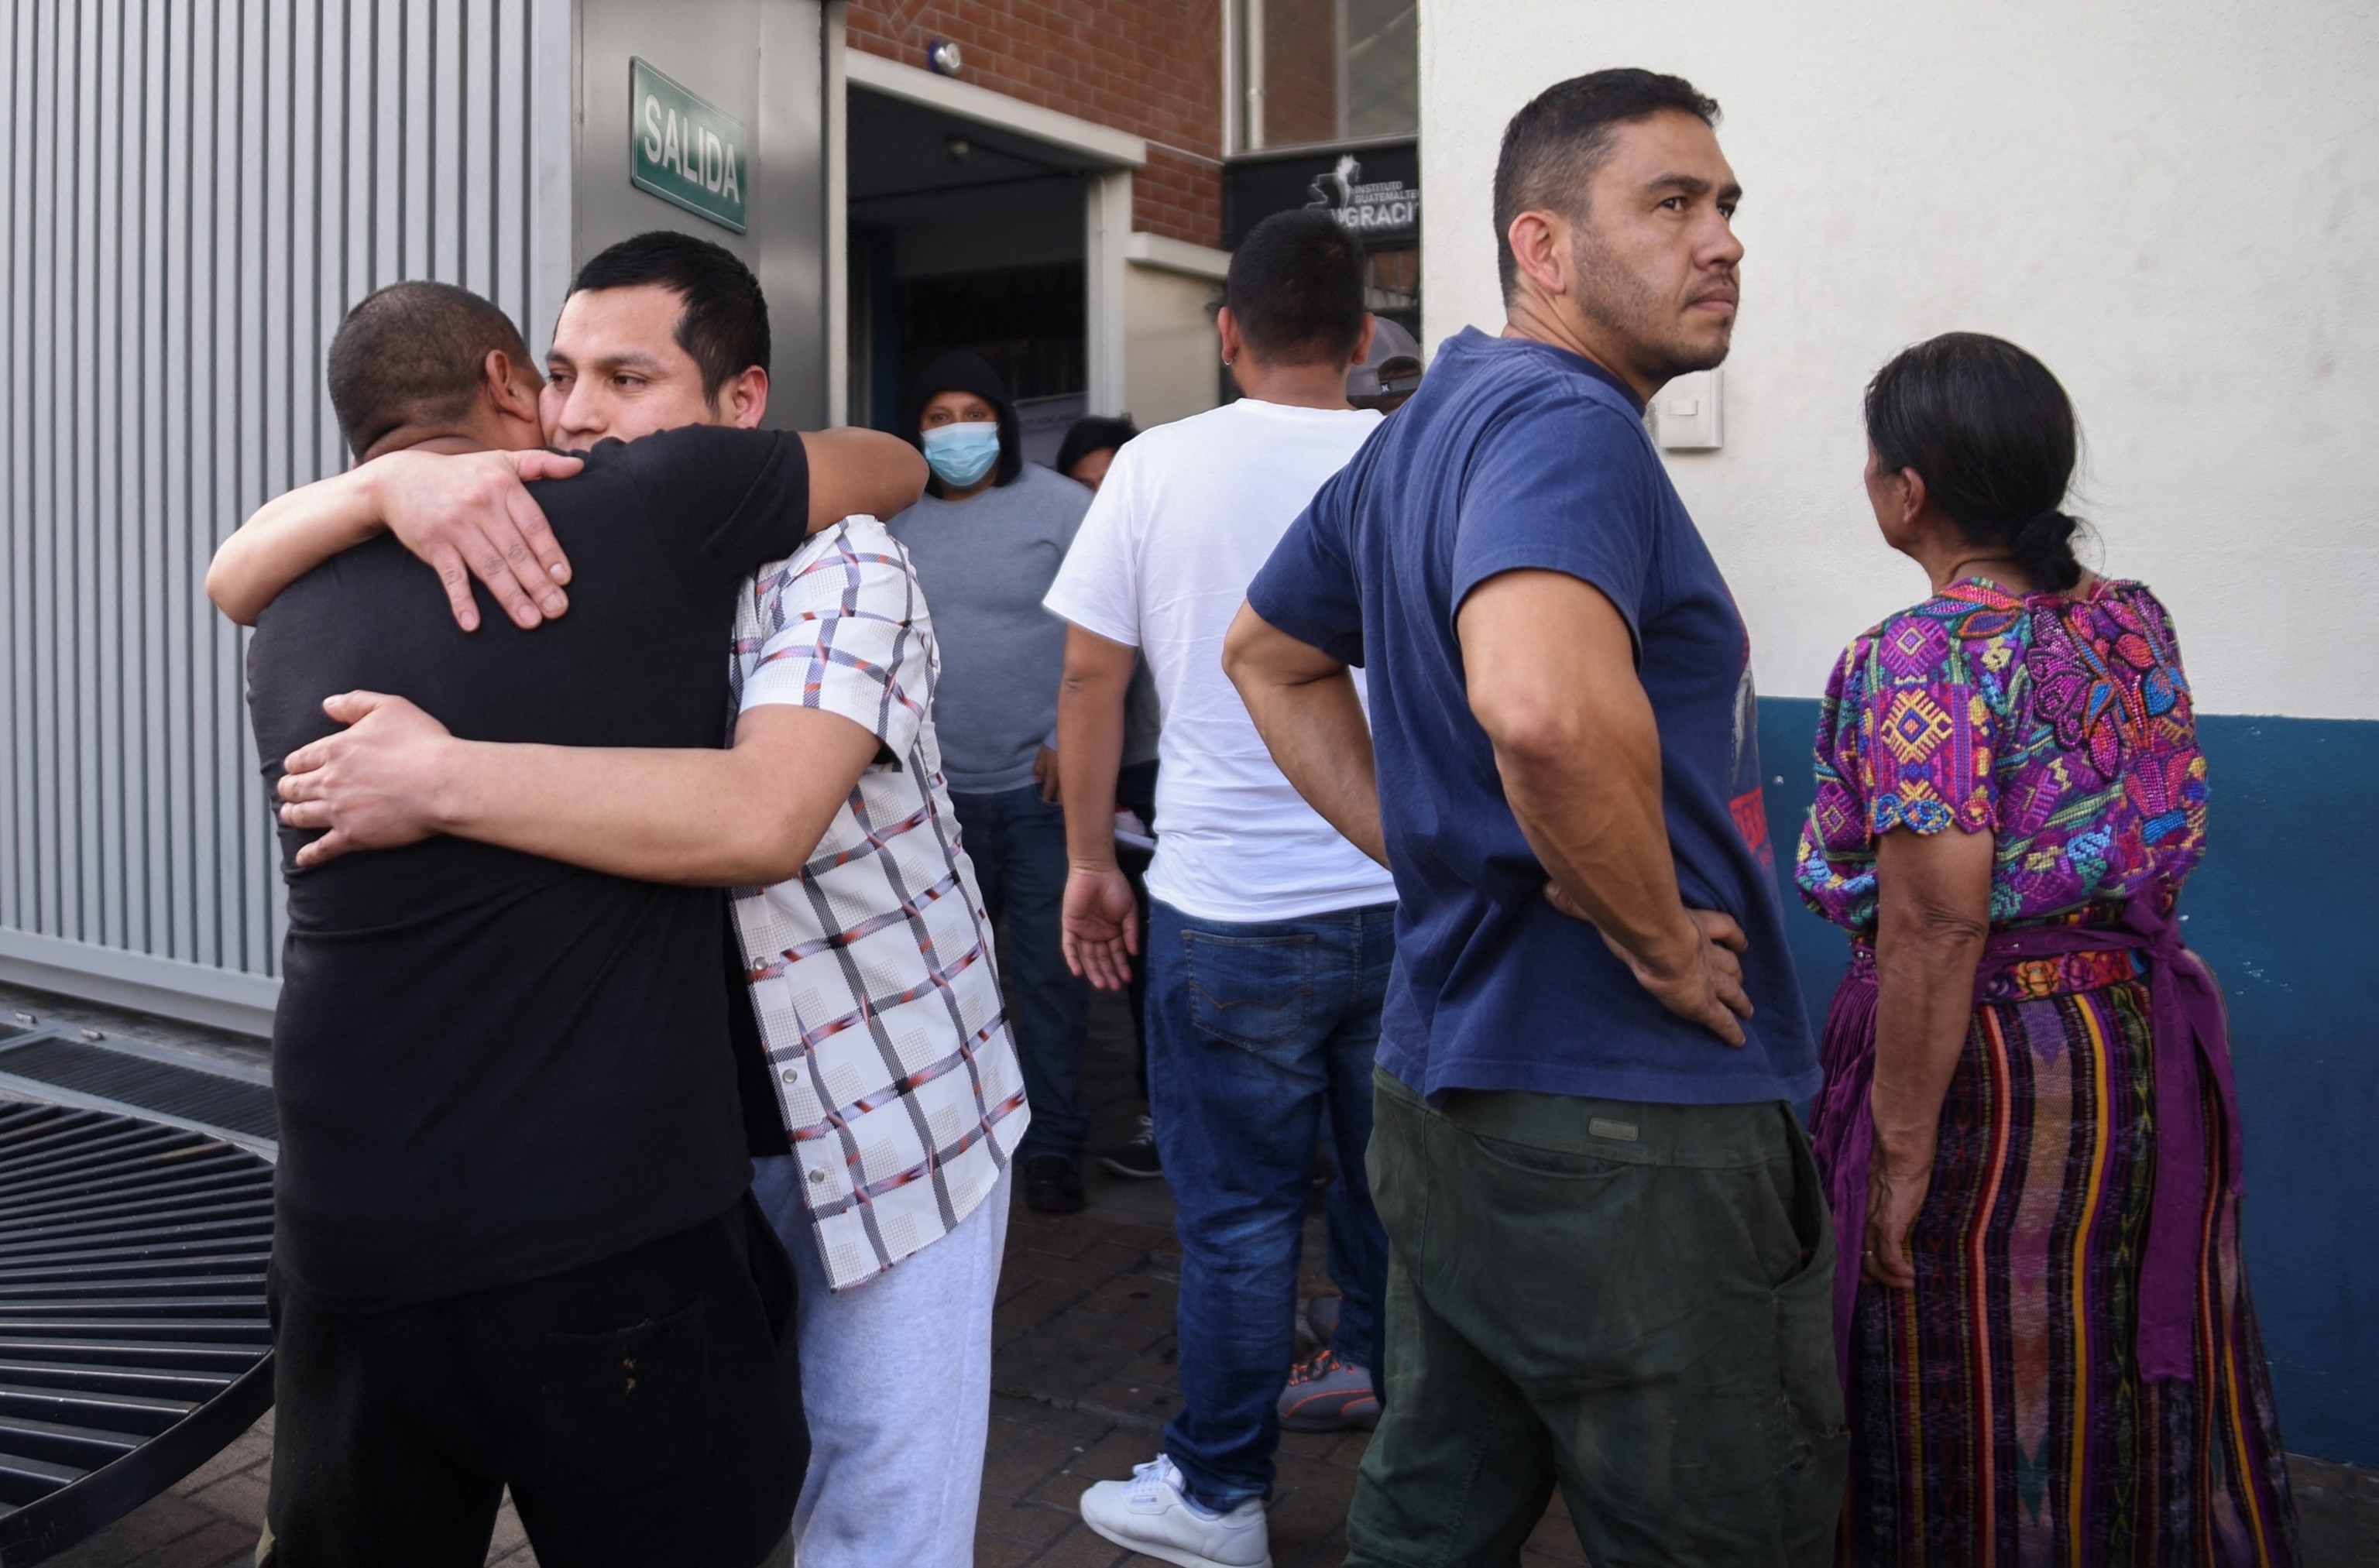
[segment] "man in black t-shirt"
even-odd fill
[[[272,1293],[279,1351],[272,1565],[477,1563],[508,1484],[542,1562],[749,1566],[782,1549],[806,1454],[788,1330],[791,1276],[766,1225],[744,1200],[749,1170],[721,981],[722,901],[713,889],[640,884],[458,838],[307,866],[298,859],[308,835],[284,830],[290,929],[273,1050],[282,1123]],[[284,756],[337,728],[325,701],[359,687],[405,695],[441,716],[458,735],[574,746],[718,747],[731,717],[720,644],[730,634],[737,585],[756,566],[791,553],[812,526],[855,511],[897,509],[917,494],[918,465],[903,442],[858,431],[822,438],[695,426],[587,453],[575,476],[537,487],[538,551],[515,558],[507,623],[464,629],[477,603],[458,564],[444,588],[394,537],[374,537],[262,597],[270,606],[225,602],[235,619],[254,619],[249,703],[268,781]],[[436,284],[396,284],[358,305],[332,344],[332,393],[358,467],[314,488],[352,514],[357,537],[377,530],[392,481],[562,474],[577,460],[491,454],[538,440],[539,379],[511,323],[484,300]],[[756,423],[767,392],[751,367],[698,368],[710,423]],[[272,518],[262,513],[224,553],[253,569],[273,548]],[[673,341],[646,345],[656,360],[694,363],[685,327],[706,302],[684,298]],[[565,545],[570,614],[530,636],[523,628],[558,608]]]

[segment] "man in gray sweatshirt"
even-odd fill
[[[934,473],[924,498],[889,521],[932,606],[942,666],[933,703],[948,790],[989,912],[1004,922],[1003,971],[1008,1009],[1033,1118],[1018,1150],[1029,1206],[1043,1212],[1071,1213],[1083,1204],[1079,1168],[1089,1124],[1081,1087],[1089,988],[1068,971],[1060,943],[1060,910],[1068,866],[1063,813],[1055,797],[1055,755],[1048,749],[1065,648],[1065,626],[1041,606],[1091,501],[1091,491],[1048,469],[1024,463],[1015,406],[997,373],[975,354],[956,350],[929,363],[914,386],[901,430],[920,444]]]

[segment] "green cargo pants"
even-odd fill
[[[1515,1092],[1451,1092],[1441,1111],[1381,1072],[1368,1162],[1375,1200],[1390,1237],[1383,1421],[1363,1460],[1348,1525],[1348,1568],[1498,1568],[1514,1563],[1557,1484],[1595,1567],[1816,1565],[1829,1561],[1840,1512],[1848,1440],[1831,1341],[1831,1224],[1805,1136],[1784,1104],[1679,1106]]]

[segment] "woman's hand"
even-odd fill
[[[1913,1289],[1916,1279],[1907,1242],[1929,1188],[1935,1148],[1934,1139],[1889,1139],[1878,1129],[1870,1161],[1866,1230],[1862,1247],[1862,1279],[1892,1289]]]

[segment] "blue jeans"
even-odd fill
[[[999,948],[1003,992],[1031,1109],[1031,1123],[1015,1153],[1019,1161],[1053,1153],[1080,1162],[1090,1124],[1081,1089],[1089,987],[1068,971],[1061,947],[1062,898],[1069,867],[1062,807],[1042,802],[1036,785],[1005,791],[949,794],[960,828],[960,844],[973,866],[989,917],[1004,923]]]
[[[1178,1370],[1184,1406],[1166,1427],[1164,1444],[1199,1503],[1222,1510],[1271,1491],[1279,1431],[1276,1404],[1294,1357],[1299,1250],[1312,1188],[1314,1144],[1327,1112],[1338,1176],[1330,1188],[1327,1217],[1332,1268],[1344,1297],[1334,1349],[1378,1375],[1388,1243],[1369,1192],[1363,1154],[1372,1129],[1372,1063],[1394,947],[1394,905],[1367,907],[1276,923],[1220,923],[1195,919],[1156,901],[1147,947],[1153,1113],[1183,1253],[1177,1319]]]

